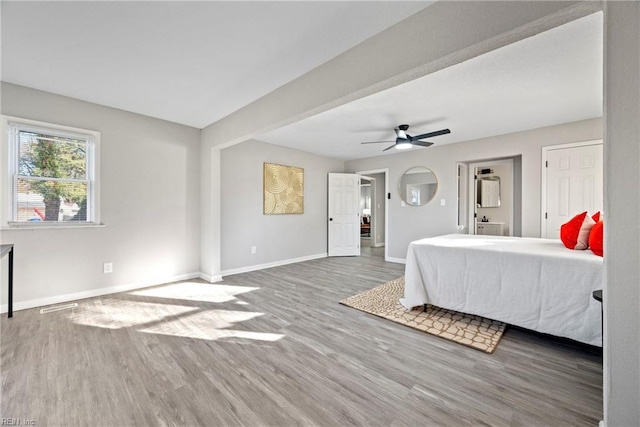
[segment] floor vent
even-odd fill
[[[63,304],[44,308],[40,310],[40,314],[45,314],[49,313],[68,309],[73,308],[78,306],[78,303],[69,303],[67,304]]]

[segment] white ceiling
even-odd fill
[[[2,1],[2,80],[125,110],[202,128],[224,117],[420,10],[430,3],[413,1],[297,2],[258,1],[254,2],[153,2],[143,1],[121,2],[20,2]]]
[[[393,128],[404,123],[410,124],[409,133],[415,135],[445,128],[451,129],[451,134],[430,139],[437,145],[470,140],[602,116],[603,95],[603,37],[602,16],[598,13],[570,23],[427,76],[350,103],[260,136],[255,139],[345,160],[383,155],[382,150],[394,143],[361,145],[362,141],[395,140]],[[430,148],[412,148],[412,150],[427,150]],[[394,148],[386,154],[398,153]]]
[[[200,128],[211,124],[427,6],[431,2],[271,2],[12,2],[2,1],[2,80]],[[361,141],[394,140],[393,128],[402,123],[409,123],[411,135],[450,127],[452,134],[431,139],[439,145],[602,116],[602,16],[598,13],[413,81],[353,102],[255,138],[260,140],[344,160],[379,156],[389,144],[360,145]]]

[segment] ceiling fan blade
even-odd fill
[[[426,141],[413,141],[412,144],[415,145],[424,147],[428,147],[433,145],[434,143]]]
[[[395,147],[395,143],[394,145],[388,147],[383,150],[383,152],[391,149]]]
[[[361,144],[370,144],[381,143],[385,143],[396,142],[394,141],[371,141],[367,142],[361,142]]]
[[[419,135],[411,137],[411,140],[414,141],[427,138],[448,134],[452,132],[448,129],[443,129],[441,130],[432,132]]]

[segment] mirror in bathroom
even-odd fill
[[[500,207],[500,176],[490,176],[486,177],[477,177],[477,207],[487,208]]]

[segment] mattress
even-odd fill
[[[406,309],[425,304],[430,304],[465,313],[478,315],[540,332],[568,338],[596,346],[602,346],[601,306],[599,302],[592,298],[592,291],[603,288],[603,259],[589,251],[576,251],[567,249],[559,240],[530,238],[453,234],[423,239],[410,243],[406,260],[404,297],[400,301]]]

